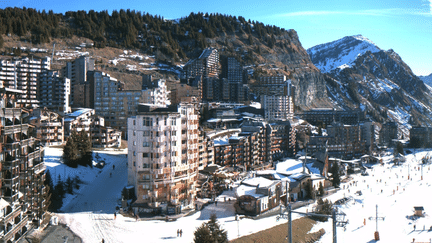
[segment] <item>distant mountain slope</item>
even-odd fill
[[[432,87],[432,72],[430,75],[426,76],[419,76],[420,79],[426,84]]]
[[[307,51],[310,56],[312,61],[318,69],[320,69],[322,73],[327,73],[337,68],[342,69],[351,66],[359,54],[363,54],[368,51],[375,53],[381,50],[371,41],[364,37],[360,35],[355,36],[351,36],[345,37],[339,40],[324,44],[315,46],[307,50]]]
[[[423,81],[418,78],[396,52],[392,50],[384,51],[380,49],[367,39],[359,36],[343,38],[337,41],[313,47],[308,50],[312,60],[317,67],[321,67],[326,74],[328,94],[335,105],[344,108],[351,108],[360,107],[375,121],[383,122],[387,120],[398,122],[405,129],[400,130],[407,135],[407,129],[412,125],[421,125],[432,124],[432,100],[429,88],[424,85]]]

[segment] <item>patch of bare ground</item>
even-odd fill
[[[248,243],[252,242],[259,243],[278,243],[287,241],[288,223],[285,223],[253,234],[241,237],[237,239],[230,241],[232,243]],[[318,232],[308,233],[317,222],[315,220],[305,217],[303,217],[292,221],[292,239],[294,243],[311,243],[315,242],[320,239],[323,234],[324,236],[325,230],[321,228]]]

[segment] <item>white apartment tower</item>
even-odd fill
[[[260,96],[260,102],[265,112],[265,118],[269,120],[285,120],[292,119],[294,112],[294,87],[291,82],[291,80],[286,80],[286,76],[278,76],[260,77],[259,81],[259,85],[257,87],[257,92]]]
[[[0,79],[1,87],[20,90],[24,92],[18,97],[17,103],[22,104],[26,107],[34,107],[38,106],[37,93],[38,78],[39,74],[45,70],[49,70],[50,68],[51,62],[49,57],[43,58],[44,59],[29,57],[24,57],[26,58],[3,60],[0,61]]]
[[[135,213],[148,212],[163,212],[172,208],[181,209],[187,207],[193,207],[196,195],[196,186],[199,162],[199,132],[198,128],[199,118],[194,105],[181,103],[179,106],[161,107],[146,105],[139,105],[137,115],[128,119],[128,184],[134,186],[137,199],[132,206]]]

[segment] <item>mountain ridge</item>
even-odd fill
[[[408,137],[408,130],[411,126],[431,124],[432,118],[430,114],[432,105],[432,99],[430,91],[395,51],[391,49],[386,51],[382,50],[378,47],[370,49],[366,48],[358,48],[358,46],[367,47],[371,45],[368,39],[353,41],[353,38],[343,38],[336,41],[319,45],[319,52],[314,49],[308,49],[311,59],[317,67],[323,68],[327,76],[326,80],[329,97],[335,105],[344,109],[361,107],[369,117],[378,122],[394,121],[400,124],[402,134]],[[324,66],[320,64],[333,59],[335,63],[328,63]],[[342,58],[347,53],[355,59]],[[335,42],[338,46],[337,51],[332,53]],[[322,53],[328,53],[329,58]],[[349,62],[347,63],[339,62],[342,60]],[[340,65],[346,65],[343,69]]]

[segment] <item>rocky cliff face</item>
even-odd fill
[[[295,103],[302,109],[308,109],[314,107],[331,107],[326,90],[326,85],[323,74],[315,67],[306,51],[302,46],[299,40],[297,33],[293,30],[289,30],[287,34],[276,37],[276,45],[272,48],[262,48],[261,55],[264,59],[266,63],[271,63],[291,79],[296,88],[295,93]]]
[[[335,105],[345,109],[359,107],[367,113],[371,119],[381,122],[388,120],[399,122],[405,134],[411,125],[424,125],[431,124],[432,99],[429,88],[413,73],[408,65],[404,63],[400,56],[392,50],[385,51],[380,49],[365,38],[360,36],[344,38],[334,42],[314,47],[308,50],[312,60],[316,66],[322,68],[327,74],[326,78],[328,94]]]

